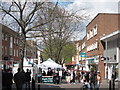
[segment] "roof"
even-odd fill
[[[69,62],[64,65],[75,65],[77,64],[73,62]]]
[[[120,15],[119,13],[98,13],[87,25],[86,27],[94,20],[100,15]]]
[[[2,24],[0,24],[0,25],[2,32],[7,33],[8,33],[13,36],[18,37],[19,33],[18,33],[15,31],[6,26]]]

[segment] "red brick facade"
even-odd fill
[[[96,42],[98,42],[97,44],[97,48],[93,49],[94,50],[87,51],[87,57],[99,56],[99,60],[98,69],[101,73],[102,77],[106,76],[105,75],[105,68],[104,61],[101,61],[101,57],[103,56],[104,48],[102,42],[100,41],[100,37],[104,36],[105,35],[109,34],[120,29],[119,27],[119,23],[118,21],[120,14],[103,14],[105,13],[101,14],[103,13],[99,14],[87,25],[86,29],[86,33],[88,33],[96,24],[97,28],[97,34],[89,39],[88,41],[87,39],[87,46],[88,46]]]

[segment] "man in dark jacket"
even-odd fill
[[[7,72],[8,70],[7,77],[7,86],[8,90],[11,90],[11,87],[13,83],[12,79],[13,79],[12,69],[8,69]]]
[[[31,72],[28,68],[26,74],[25,72],[26,82],[26,89],[30,90],[30,86],[31,76]]]
[[[14,81],[16,84],[17,90],[22,90],[23,85],[25,82],[25,74],[22,72],[21,72],[20,68],[18,68],[18,72],[14,75]]]

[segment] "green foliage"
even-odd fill
[[[42,55],[44,59],[46,59],[50,58],[56,61],[57,62],[62,63],[67,62],[72,60],[72,56],[76,54],[76,48],[74,44],[75,43],[70,42],[66,42],[67,43],[64,45],[61,43],[66,43],[64,42],[66,41],[61,40],[57,38],[58,39],[53,39],[49,41],[50,40],[46,41],[49,43],[46,43],[44,48],[43,51]]]
[[[71,61],[72,60],[72,56],[76,54],[76,48],[74,44],[70,42],[65,45],[67,46],[64,46],[62,52],[62,56],[65,60],[65,62]]]

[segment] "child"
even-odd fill
[[[83,87],[83,89],[87,89],[90,90],[90,84],[86,81],[88,80],[84,80]]]

